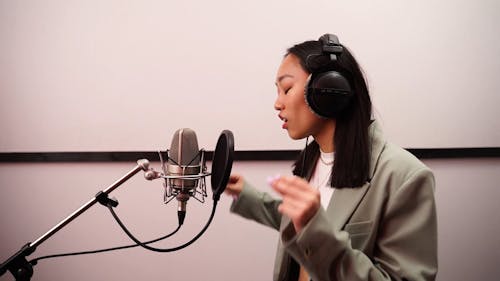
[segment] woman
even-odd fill
[[[308,41],[294,46],[288,50],[277,72],[276,85],[279,92],[274,106],[283,122],[283,127],[292,139],[300,139],[312,136],[314,140],[304,148],[294,165],[293,176],[280,176],[270,179],[270,186],[282,196],[279,200],[255,189],[239,175],[232,174],[225,192],[235,197],[230,211],[274,228],[280,232],[280,238],[275,263],[274,280],[434,280],[437,272],[437,226],[434,196],[434,180],[432,172],[410,153],[385,141],[377,121],[371,120],[371,103],[364,77],[359,66],[349,51],[339,43],[335,35],[326,34],[317,41]]]

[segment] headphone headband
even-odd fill
[[[306,102],[314,113],[323,118],[335,118],[342,114],[349,104],[353,94],[349,81],[345,78],[339,70],[328,70],[324,71],[320,70],[311,74],[308,79],[305,91]],[[322,54],[329,55],[331,61],[336,65],[334,68],[338,68],[337,58],[342,54],[343,48],[339,41],[337,36],[332,34],[325,34],[318,39],[322,46]],[[306,63],[308,66],[309,60],[312,55],[306,57]],[[320,54],[315,54],[315,56],[320,56]]]
[[[337,36],[333,34],[325,34],[319,38],[319,42],[320,41],[322,45],[322,49],[323,53],[330,54],[330,58],[332,61],[336,61],[338,56],[343,52],[343,48],[341,44],[340,45],[339,40]]]

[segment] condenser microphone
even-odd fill
[[[146,171],[144,175],[147,180],[152,180],[160,178],[164,179],[165,194],[164,195],[164,203],[167,204],[175,198],[178,202],[178,210],[179,224],[183,223],[185,217],[187,201],[191,197],[204,204],[207,195],[205,177],[211,175],[211,182],[214,204],[218,201],[228,182],[232,167],[234,155],[234,138],[232,132],[228,130],[223,130],[218,139],[212,160],[212,171],[208,172],[206,167],[205,150],[203,149],[199,150],[196,133],[187,127],[176,131],[173,137],[170,149],[166,150],[167,156],[167,161],[163,161],[162,153],[159,152],[160,159],[162,167],[162,172],[158,172],[151,168]]]
[[[199,175],[202,171],[201,154],[198,145],[196,134],[192,129],[184,128],[176,131],[172,139],[165,173],[168,178],[167,185],[170,190],[172,195],[178,200],[178,212],[180,221],[183,221],[185,215],[187,202],[190,197],[195,196],[196,190],[199,185],[200,177]]]

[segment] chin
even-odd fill
[[[308,136],[306,134],[301,133],[288,131],[288,134],[291,139],[295,140],[299,140],[304,138]]]

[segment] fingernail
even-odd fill
[[[270,186],[271,185],[274,179],[272,176],[268,176],[267,178],[267,182]]]
[[[267,179],[267,183],[270,185],[276,180],[280,178],[280,176],[281,175],[277,174],[273,176],[268,176]]]

